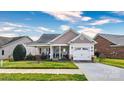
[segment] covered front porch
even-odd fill
[[[39,55],[41,56],[41,59],[45,59],[56,60],[65,60],[69,59],[69,46],[65,44],[57,44],[53,45],[47,45],[35,46],[37,47],[39,51]]]

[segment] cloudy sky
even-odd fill
[[[8,11],[10,12],[1,11],[0,14],[0,36],[14,37],[15,36],[22,36],[26,35],[31,37],[33,40],[37,40],[43,33],[62,33],[67,30],[71,28],[80,33],[84,33],[90,36],[90,37],[94,37],[97,33],[101,33],[118,34],[124,34],[124,12],[116,12],[108,11],[110,12],[100,11],[86,11],[82,12],[78,11],[72,12],[62,12],[56,11],[52,12],[46,11],[43,12],[39,11],[24,11],[26,12],[20,11]]]

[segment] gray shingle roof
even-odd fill
[[[1,46],[11,41],[12,39],[13,38],[5,37],[0,37],[0,46]]]
[[[106,34],[99,34],[99,35],[113,43],[117,45],[124,45],[124,35],[118,35]]]
[[[0,47],[2,47],[2,46],[10,43],[20,39],[26,37],[30,39],[30,38],[26,36],[14,37],[4,37],[0,36]]]
[[[55,38],[61,34],[43,34],[40,38],[40,39],[35,42],[39,43],[47,43]]]

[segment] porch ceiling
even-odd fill
[[[28,46],[34,47],[43,46],[50,46],[50,44],[40,43],[37,43],[33,44],[29,44]]]
[[[46,43],[48,44],[37,43],[35,44],[31,44],[27,46],[35,47],[46,46],[70,46],[67,44],[50,44]]]

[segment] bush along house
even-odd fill
[[[40,38],[40,39],[34,42],[28,44],[28,46],[33,47],[34,47],[38,48],[39,52],[38,56],[39,54],[41,57],[41,58],[45,59],[49,59],[53,60],[58,59],[56,60],[66,59],[70,59],[78,61],[83,60],[87,61],[91,61],[92,60],[92,56],[94,56],[94,46],[96,42],[94,40],[83,34],[82,33],[80,34],[71,29],[67,31],[62,34],[43,34]]]
[[[94,39],[97,43],[95,46],[95,54],[98,56],[101,54],[105,55],[105,57],[112,58],[124,58],[124,35],[119,35],[105,34],[98,34]]]

